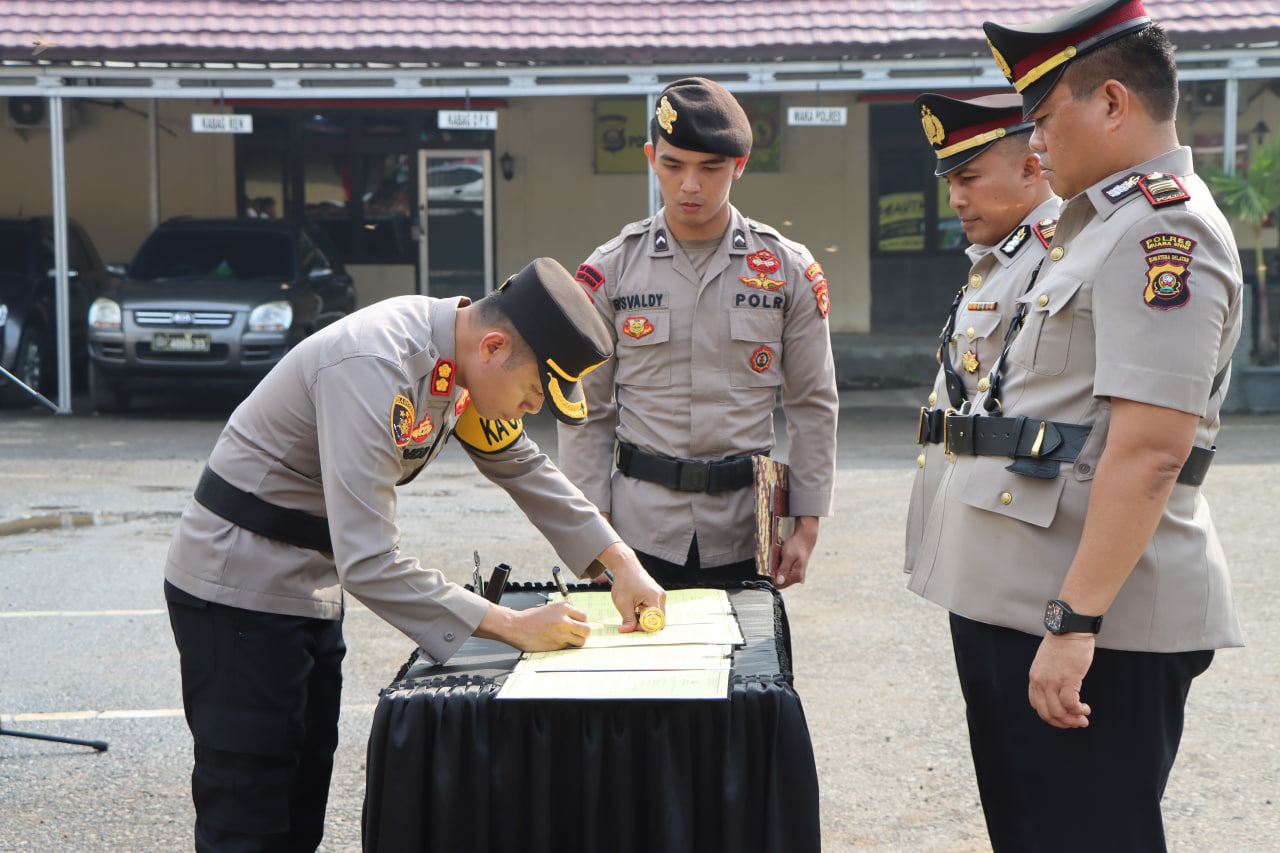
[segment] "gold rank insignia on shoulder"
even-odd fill
[[[1187,201],[1191,196],[1175,175],[1165,173],[1155,172],[1141,177],[1138,182],[1144,194],[1152,206],[1159,206]]]
[[[1019,226],[1000,248],[1000,251],[1008,257],[1013,257],[1021,248],[1025,243],[1031,232],[1030,227],[1025,224]]]
[[[451,360],[440,358],[434,367],[431,384],[431,394],[441,396],[448,396],[452,395],[454,372],[454,365]]]
[[[523,427],[521,420],[492,420],[480,417],[474,406],[468,406],[457,420],[453,430],[458,439],[471,448],[486,453],[495,453],[503,450],[513,444],[522,435]]]
[[[396,395],[393,400],[391,415],[391,426],[393,438],[397,446],[404,446],[410,442],[415,414],[414,402],[402,395]]]
[[[655,114],[660,125],[667,134],[673,133],[673,126],[678,117],[678,113],[671,105],[667,96],[662,96],[658,109]]]
[[[1043,246],[1047,248],[1050,244],[1056,231],[1057,219],[1043,219],[1036,224],[1032,229],[1035,234]]]

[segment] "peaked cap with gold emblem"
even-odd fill
[[[538,258],[501,285],[500,305],[519,333],[529,345],[538,361],[546,399],[557,419],[569,425],[582,424],[587,414],[586,402],[579,382],[584,375],[610,357],[613,349],[608,328],[591,303],[591,299],[564,267],[551,258]]]
[[[1030,115],[1049,93],[1071,60],[1151,25],[1141,0],[1091,0],[1039,22],[1009,27],[985,21],[983,27],[996,62],[1003,74],[1023,97],[1023,115]]]
[[[660,137],[679,149],[735,157],[746,157],[750,152],[753,139],[750,121],[736,98],[720,84],[705,78],[693,77],[674,81],[662,90],[657,100],[657,108],[650,124],[650,137],[655,144]]]
[[[938,160],[934,175],[943,176],[974,159],[1001,138],[1018,133],[1030,133],[1035,123],[1023,120],[1021,97],[1011,92],[965,100],[960,100],[933,93],[925,93],[915,98],[914,107],[921,120],[926,137],[935,150]]]

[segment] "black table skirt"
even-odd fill
[[[728,591],[748,645],[735,650],[728,700],[493,701],[503,677],[514,665],[519,655],[503,644],[470,638],[446,666],[429,666],[413,657],[379,699],[369,741],[363,833],[365,851],[461,853],[465,851],[667,853],[686,851],[768,851],[798,853],[820,850],[817,775],[806,720],[792,681],[788,631],[781,596],[767,584],[734,585]],[[503,604],[533,607],[542,587],[525,586],[504,595]]]

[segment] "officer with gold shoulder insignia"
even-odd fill
[[[922,407],[916,439],[921,448],[907,519],[905,571],[912,572],[925,524],[949,459],[942,444],[945,411],[959,409],[986,387],[985,373],[997,359],[1018,298],[1025,292],[1042,260],[1055,228],[1060,201],[1046,182],[1038,157],[1027,145],[1034,123],[1023,120],[1021,97],[1013,92],[963,100],[926,92],[913,102],[926,136],[937,155],[936,175],[948,181],[949,201],[971,243],[965,252],[972,264],[967,280],[959,289],[942,330],[938,359],[940,367],[926,407]]]
[[[614,573],[613,599],[628,632],[636,629],[636,608],[665,605],[665,594],[599,513],[523,432],[522,417],[548,401],[560,422],[579,425],[588,414],[579,381],[612,352],[609,334],[577,282],[556,262],[542,257],[508,280],[499,291],[479,301],[408,296],[384,300],[332,324],[293,348],[231,415],[171,542],[165,569],[165,593],[181,662],[184,707],[196,748],[192,785],[197,850],[315,850],[321,838],[339,714],[344,590],[415,641],[429,657],[445,662],[470,635],[499,640],[527,651],[582,645],[590,631],[584,613],[564,602],[520,612],[489,602],[400,551],[395,487],[413,479],[441,452],[450,433],[457,436],[481,473],[508,491],[571,568],[581,574],[598,561]]]
[[[1219,649],[1242,644],[1226,561],[1200,486],[1210,465],[1241,316],[1241,268],[1232,232],[1176,135],[1177,75],[1170,41],[1138,0],[1092,0],[1046,20],[1018,26],[984,25],[995,59],[1023,99],[1024,115],[1036,122],[1031,141],[1064,205],[1041,274],[1018,303],[1011,339],[987,375],[991,384],[964,412],[946,417],[946,446],[958,459],[941,483],[940,511],[929,518],[910,588],[948,610],[978,783],[994,851],[1165,851],[1160,802],[1179,745],[1188,691]]]
[[[751,455],[770,453],[774,446],[773,413],[780,388],[789,436],[790,512],[797,520],[773,583],[780,588],[803,581],[817,535],[819,517],[831,514],[838,401],[828,325],[829,294],[826,276],[807,248],[740,214],[729,202],[730,186],[744,171],[752,143],[751,126],[743,109],[727,89],[703,77],[673,81],[661,91],[645,149],[666,203],[656,216],[627,226],[580,265],[577,277],[589,293],[615,344],[615,355],[582,381],[590,409],[585,429],[559,429],[560,459],[566,473],[603,511],[657,580],[689,584],[757,579],[754,560],[754,503]]]

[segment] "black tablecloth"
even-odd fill
[[[747,643],[734,652],[728,700],[493,700],[519,655],[505,644],[470,638],[447,665],[431,666],[412,657],[378,701],[369,742],[363,834],[365,851],[405,851],[548,853],[679,853],[683,851],[763,851],[801,853],[820,850],[816,767],[803,709],[792,684],[789,637],[781,595],[766,584],[751,583],[727,589]],[[502,604],[520,608],[542,603],[541,587],[525,586],[506,593]]]

